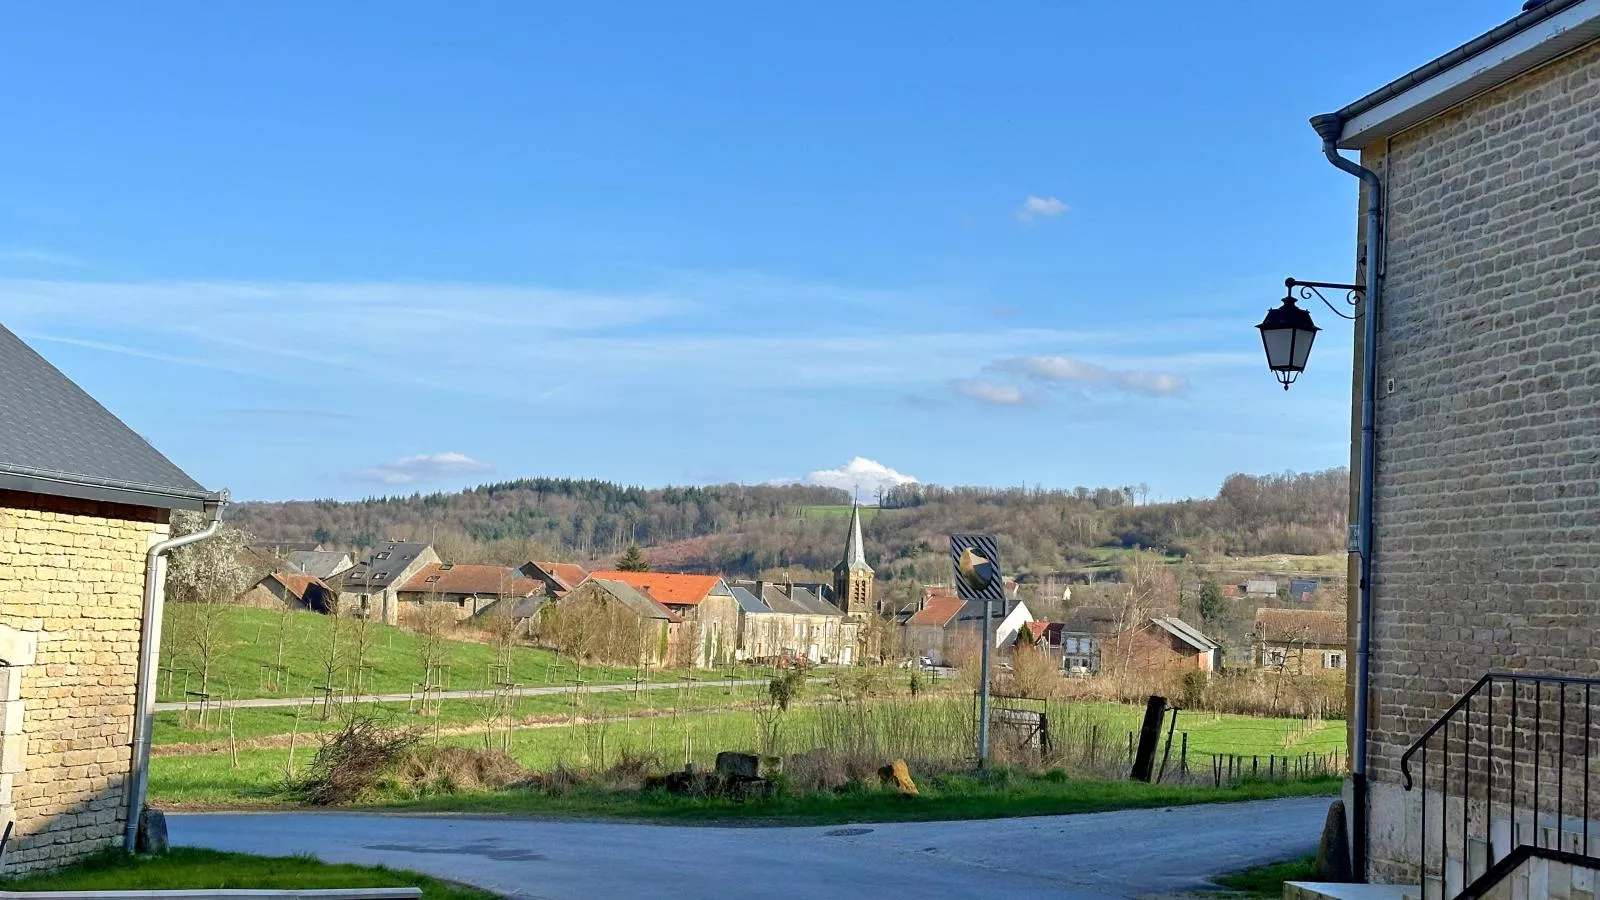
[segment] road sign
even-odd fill
[[[1001,572],[1000,559],[996,538],[988,534],[952,534],[950,540],[951,556],[959,599],[970,601],[994,600],[1003,602],[1005,598],[1004,581]]]

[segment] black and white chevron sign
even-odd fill
[[[950,540],[951,556],[958,596],[962,600],[982,600],[1005,601],[1004,586],[996,537],[989,534],[952,534]]]

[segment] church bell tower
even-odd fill
[[[849,617],[863,617],[873,613],[873,585],[875,574],[865,557],[858,504],[852,504],[847,542],[843,559],[834,569],[834,601]]]

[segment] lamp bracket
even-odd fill
[[[1325,289],[1345,292],[1344,300],[1346,305],[1359,308],[1365,297],[1366,289],[1362,285],[1298,280],[1291,277],[1284,280],[1291,300],[1298,293],[1300,299],[1307,300],[1318,299],[1336,315],[1344,319],[1353,321],[1361,318],[1361,313],[1347,314],[1330,302],[1320,289]]]

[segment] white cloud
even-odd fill
[[[402,457],[355,473],[358,480],[375,482],[388,485],[407,485],[432,482],[451,475],[490,472],[493,467],[489,464],[457,452],[442,452]]]
[[[1047,198],[1036,196],[1030,194],[1016,212],[1016,216],[1019,221],[1030,224],[1037,217],[1053,218],[1067,212],[1069,208],[1067,204],[1053,197]]]
[[[862,457],[855,457],[839,468],[813,471],[803,479],[803,483],[838,488],[854,494],[859,489],[862,497],[870,501],[875,498],[879,490],[917,482],[915,477],[899,472],[876,461]]]
[[[1016,357],[996,363],[990,368],[1026,377],[1039,382],[1067,384],[1153,396],[1170,396],[1183,393],[1190,387],[1187,377],[1176,373],[1155,371],[1117,370],[1079,359],[1061,356]]]
[[[80,268],[87,267],[83,261],[71,255],[40,248],[16,247],[0,251],[0,257],[18,262],[40,265]]]
[[[951,384],[956,391],[970,398],[986,404],[1001,406],[1014,406],[1023,404],[1028,400],[1019,386],[1012,384],[973,378],[956,380]]]

